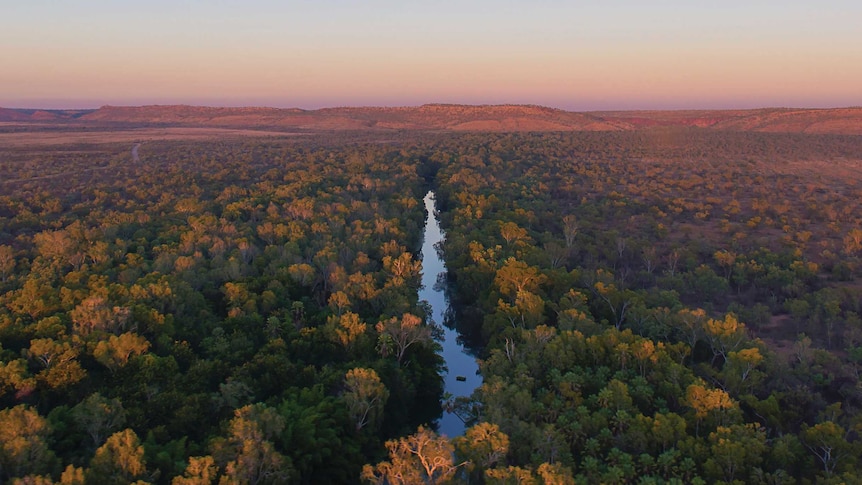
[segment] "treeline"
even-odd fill
[[[472,411],[483,432],[472,437],[474,449],[463,449],[464,438],[447,443],[456,454],[430,481],[518,483],[858,483],[862,443],[858,438],[862,394],[859,387],[862,292],[860,288],[860,175],[845,176],[862,153],[859,139],[659,131],[649,134],[523,135],[466,138],[442,157],[438,193],[446,239],[444,250],[461,327],[475,329],[486,356],[481,366],[485,383],[463,409]],[[391,445],[391,460],[378,465],[375,477],[393,479],[388,467],[410,460],[404,450],[429,434],[423,431]],[[479,459],[475,447],[486,451]]]
[[[440,415],[441,362],[417,297],[421,267],[417,257],[425,214],[421,201],[427,182],[418,176],[414,159],[383,145],[337,146],[302,143],[144,143],[137,164],[124,146],[84,156],[60,151],[11,155],[3,169],[9,175],[0,202],[0,479],[4,483],[325,483],[357,481],[362,465],[383,451],[383,440],[406,433]],[[33,166],[62,177],[34,178]],[[90,158],[98,167],[83,166]]]

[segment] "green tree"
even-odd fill
[[[708,438],[710,454],[704,465],[705,469],[717,479],[721,479],[730,484],[743,472],[751,470],[761,463],[763,454],[767,449],[765,430],[757,425],[752,424],[726,426],[719,426],[715,432],[710,433]]]
[[[94,447],[102,444],[106,436],[113,432],[125,423],[125,411],[119,398],[109,399],[102,396],[98,392],[92,394],[71,409],[71,414],[77,425],[91,437]]]
[[[828,476],[832,476],[847,459],[851,455],[852,447],[847,438],[847,432],[843,427],[831,421],[824,421],[813,426],[803,425],[801,432],[801,438],[806,447],[812,452],[823,468],[824,473]]]

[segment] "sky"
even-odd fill
[[[428,103],[501,104],[536,104],[572,110],[862,106],[862,2],[855,0],[721,0],[605,0],[600,2],[545,0],[392,0],[0,0],[0,106],[23,108],[92,108],[107,105],[185,104],[219,106],[258,106],[314,108],[337,106],[413,106]]]

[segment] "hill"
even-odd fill
[[[463,105],[430,104],[417,107],[347,107],[312,110],[251,107],[229,108],[201,107],[187,105],[126,107],[106,106],[96,110],[29,110],[0,108],[0,122],[70,122],[82,123],[245,128],[316,131],[387,131],[398,130],[508,132],[589,131],[628,131],[662,127],[691,127],[727,131],[841,134],[862,135],[862,108],[804,109],[772,108],[745,110],[612,111],[604,112],[575,112],[530,105]]]

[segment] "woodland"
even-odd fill
[[[129,142],[0,147],[0,484],[484,483],[489,484],[765,484],[862,483],[862,136],[761,133],[659,127],[630,132],[318,134],[289,138],[146,141],[131,158]],[[464,436],[447,438],[434,430],[444,407],[437,325],[417,297],[422,271],[423,195],[434,189],[446,241],[437,248],[448,266],[446,289],[452,308],[445,324],[455,326],[479,358],[483,383],[470,398],[446,403],[469,421]]]

